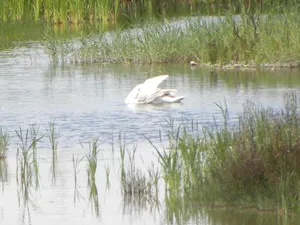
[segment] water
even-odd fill
[[[0,198],[0,224],[99,224],[159,224],[172,223],[165,208],[156,206],[149,202],[142,204],[124,201],[120,189],[120,179],[119,156],[112,153],[112,142],[117,143],[117,137],[120,132],[126,135],[126,142],[130,144],[138,144],[138,155],[148,162],[152,161],[156,163],[152,148],[145,139],[144,135],[157,143],[159,142],[159,131],[166,127],[166,119],[172,118],[178,123],[183,120],[197,120],[201,126],[207,126],[213,121],[212,114],[218,122],[222,120],[222,115],[216,104],[227,104],[230,118],[234,121],[247,101],[252,101],[264,107],[271,107],[277,110],[283,107],[283,94],[290,91],[299,93],[300,79],[298,70],[281,70],[277,71],[261,70],[237,70],[225,71],[206,68],[191,68],[188,64],[154,65],[101,65],[55,66],[50,64],[42,46],[36,42],[30,42],[19,46],[0,55],[0,123],[3,129],[10,133],[10,145],[6,162],[7,176],[0,180],[1,189]],[[53,182],[51,170],[51,153],[48,139],[44,138],[39,144],[40,187],[38,191],[31,190],[30,203],[25,204],[18,200],[18,187],[16,183],[16,145],[20,143],[15,133],[20,125],[24,130],[31,124],[37,124],[41,135],[48,133],[50,121],[54,121],[59,131],[59,143],[56,181]],[[265,221],[273,221],[272,224],[296,224],[295,220],[285,217],[277,217],[277,213],[263,213],[255,211],[243,211],[205,208],[200,210],[186,210],[177,223],[190,224],[271,224]],[[132,88],[146,79],[161,74],[169,74],[170,76],[163,86],[176,89],[187,98],[180,104],[158,106],[127,107],[123,101]],[[95,205],[90,198],[86,179],[85,160],[79,165],[78,190],[75,190],[72,159],[73,154],[78,157],[85,156],[88,146],[81,147],[79,142],[88,142],[91,138],[99,136],[101,142],[98,169],[96,180],[100,207],[98,215],[95,211]],[[111,168],[109,190],[106,183],[105,165]],[[138,165],[143,166],[138,156]]]

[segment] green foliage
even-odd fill
[[[231,204],[241,206],[250,206],[262,209],[278,209],[286,211],[291,210],[298,210],[300,206],[299,196],[300,180],[300,137],[300,119],[297,96],[293,93],[285,95],[285,107],[279,112],[259,107],[252,103],[246,105],[243,113],[239,118],[236,125],[229,124],[229,120],[227,107],[218,106],[223,113],[224,121],[222,125],[215,123],[214,127],[204,128],[202,133],[195,134],[194,130],[186,126],[179,128],[178,135],[173,135],[177,140],[172,139],[169,146],[174,146],[168,151],[155,149],[163,169],[163,175],[167,185],[176,182],[176,186],[168,185],[167,198],[178,201],[217,204]]]
[[[34,20],[44,20],[53,22],[59,24],[68,22],[74,24],[85,22],[95,23],[100,21],[104,23],[118,19],[123,15],[134,18],[148,16],[167,14],[171,12],[184,11],[188,13],[201,11],[202,13],[219,14],[229,11],[235,13],[247,12],[248,13],[263,12],[271,7],[279,8],[285,6],[292,6],[299,1],[289,0],[281,0],[273,1],[269,0],[259,1],[242,1],[220,0],[209,1],[197,0],[121,0],[119,1],[115,0],[111,1],[107,0],[87,0],[83,1],[77,0],[67,0],[63,1],[57,0],[11,0],[9,1],[0,1],[0,21],[10,21],[23,20],[27,21]]]
[[[136,166],[136,155],[137,145],[131,150],[128,149],[125,144],[125,137],[122,141],[121,133],[119,139],[120,152],[121,186],[122,194],[124,198],[129,202],[135,198],[141,200],[145,199],[152,200],[156,201],[157,199],[158,188],[159,172],[154,166],[147,168],[147,173],[142,170]]]
[[[230,13],[220,17],[198,17],[192,18],[184,22],[170,23],[151,22],[137,28],[123,31],[116,31],[115,33],[104,35],[91,35],[83,39],[78,43],[66,41],[52,42],[47,42],[48,52],[54,62],[60,61],[64,63],[90,63],[101,62],[124,63],[170,63],[187,62],[191,60],[199,61],[202,64],[211,64],[223,66],[227,64],[245,66],[253,66],[270,64],[274,66],[294,67],[299,66],[300,44],[300,16],[296,10],[283,11],[279,15],[275,10],[266,14],[254,13],[255,14],[243,13],[237,16]]]

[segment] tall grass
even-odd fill
[[[176,146],[169,150],[157,150],[157,154],[163,169],[163,176],[169,188],[166,193],[166,202],[175,201],[179,203],[183,201],[192,204],[196,203],[209,204],[227,204],[241,206],[254,207],[260,209],[276,209],[280,212],[286,213],[290,210],[299,210],[300,204],[299,197],[300,179],[299,155],[300,131],[300,117],[297,96],[293,93],[285,95],[285,107],[280,111],[275,111],[270,108],[266,109],[251,103],[247,103],[235,126],[229,123],[228,108],[218,105],[224,116],[223,124],[215,123],[213,127],[203,129],[203,131],[196,136],[188,126],[180,128]]]
[[[61,61],[65,63],[89,63],[100,62],[123,63],[150,63],[187,62],[191,60],[196,60],[203,64],[212,64],[222,66],[228,64],[236,64],[240,66],[268,66],[269,64],[273,66],[295,67],[299,65],[300,41],[298,40],[300,36],[300,17],[296,9],[279,12],[275,10],[266,14],[250,14],[245,12],[237,16],[233,14],[229,13],[221,17],[196,17],[184,22],[174,23],[149,23],[135,29],[123,31],[118,31],[111,35],[93,35],[86,38],[84,43],[80,43],[60,42],[55,44],[56,48],[48,48],[50,54],[54,62]]]
[[[213,1],[193,0],[165,0],[161,1],[155,0],[123,0],[119,1],[115,0],[85,0],[87,1],[71,0],[62,1],[56,0],[51,1],[47,0],[12,0],[10,1],[0,1],[0,20],[3,21],[28,20],[45,20],[52,21],[59,24],[68,22],[71,23],[76,24],[84,22],[90,22],[94,23],[100,21],[104,23],[118,19],[124,15],[135,18],[147,15],[149,16],[181,12],[188,12],[188,13],[201,11],[203,13],[220,13],[229,10],[235,12],[239,12],[243,9],[247,11],[262,11],[275,6],[279,7],[282,6],[293,5],[295,1],[284,0],[274,1],[269,0],[263,1],[243,1],[217,0]]]
[[[51,1],[47,0],[43,1],[39,0],[13,0],[11,1],[1,1],[0,4],[1,9],[0,16],[0,20],[5,22],[8,21],[23,20],[27,21],[32,20],[44,20],[51,21],[58,24],[65,23],[71,23],[76,24],[84,22],[91,22],[106,21],[112,18],[114,11],[118,10],[119,6],[119,1],[97,0],[86,0],[88,1],[71,0],[61,1],[57,0]]]

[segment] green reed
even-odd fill
[[[52,177],[52,181],[55,182],[56,176],[56,172],[57,154],[58,140],[59,136],[59,132],[58,132],[54,122],[49,122],[49,128],[48,135],[51,146],[52,154],[52,163],[51,167]]]
[[[38,138],[39,127],[35,127],[37,126],[33,124],[33,125],[30,126],[30,131],[29,129],[30,135],[30,136],[32,144],[32,159],[33,167],[36,175],[37,173],[38,175],[38,170],[39,170],[38,166],[37,155],[37,144],[39,137]],[[40,186],[39,185],[39,181],[38,176],[35,177],[36,187]]]
[[[9,136],[7,132],[5,132],[1,127],[0,129],[0,178],[2,185],[2,189],[4,189],[5,185],[4,185],[6,180],[7,182],[8,173],[7,169],[6,154],[8,148]]]
[[[147,168],[147,173],[140,168],[136,167],[136,156],[137,146],[133,146],[133,149],[128,149],[125,143],[125,135],[122,139],[121,133],[119,137],[120,155],[120,165],[121,175],[120,174],[121,181],[121,189],[123,197],[125,198],[127,203],[136,198],[141,199],[146,198],[154,200],[158,198],[157,194],[158,192],[158,183],[160,174],[159,170],[152,165],[152,167]],[[155,193],[155,196],[152,195]]]
[[[85,0],[87,1],[71,0],[62,1],[56,0],[51,1],[49,0],[13,0],[11,1],[0,1],[0,21],[14,21],[18,20],[27,21],[35,21],[42,20],[51,21],[58,24],[66,23],[77,24],[85,22],[93,23],[98,22],[106,23],[109,21],[114,21],[120,19],[125,16],[131,18],[138,19],[146,15],[151,17],[157,15],[165,14],[170,15],[184,12],[188,14],[202,12],[200,13],[209,14],[223,13],[227,11],[238,13],[245,11],[249,13],[259,11],[265,11],[272,7],[282,7],[284,2],[284,6],[294,6],[295,1],[289,1],[285,0],[279,1],[244,1],[216,0],[212,3],[211,1],[193,0],[194,1],[184,0],[165,0],[161,1],[153,0],[139,0],[119,1],[115,0],[111,1],[107,0]]]
[[[2,182],[0,182],[2,185],[1,184],[2,188],[2,192],[3,190],[4,192],[5,184],[8,180],[8,170],[7,166],[8,166],[6,161],[7,160],[4,159],[0,160],[0,181]]]
[[[300,160],[299,149],[300,119],[297,96],[293,92],[285,95],[285,107],[280,111],[275,111],[271,108],[265,109],[249,102],[245,106],[244,111],[240,116],[235,124],[231,122],[226,104],[222,106],[217,104],[223,114],[223,125],[213,119],[213,126],[204,128],[196,133],[192,130],[193,125],[181,127],[179,133],[177,141],[169,143],[174,146],[168,150],[155,148],[163,171],[163,176],[168,188],[166,195],[166,201],[173,205],[172,201],[192,204],[196,203],[207,204],[247,206],[263,209],[277,209],[282,213],[286,213],[290,210],[298,210],[300,206],[299,195],[298,191],[300,187],[300,167],[298,161]]]
[[[90,185],[93,183],[95,183],[95,178],[97,169],[98,159],[97,157],[100,150],[99,147],[99,138],[97,138],[93,140],[89,144],[89,150],[88,154],[86,154],[87,163],[87,167],[88,183]]]
[[[216,65],[223,66],[228,64],[240,66],[274,66],[293,67],[298,66],[298,57],[300,50],[299,32],[300,30],[300,16],[295,9],[284,10],[280,12],[276,9],[274,9],[265,14],[257,13],[251,14],[244,11],[239,15],[228,13],[220,17],[194,18],[188,19],[180,26],[167,22],[162,23],[157,21],[153,23],[147,23],[137,29],[122,31],[118,31],[111,37],[103,35],[94,35],[86,38],[84,44],[65,42],[60,42],[56,44],[56,48],[48,49],[53,61],[61,61],[67,63],[91,63],[100,62],[123,63],[169,63],[188,62],[191,60],[195,60],[205,65]]]
[[[98,22],[102,21],[105,22],[114,18],[112,16],[118,12],[119,6],[119,1],[97,0],[89,0],[85,1],[73,0],[60,1],[56,0],[52,1],[47,0],[43,1],[39,0],[14,0],[12,1],[1,1],[0,4],[1,9],[0,15],[0,19],[5,22],[18,20],[33,21],[44,20],[53,22],[58,24],[65,23],[69,23],[76,24],[86,22]]]
[[[36,152],[37,148],[36,143],[41,140],[43,136],[37,137],[37,131],[35,126],[31,126],[30,130],[23,131],[20,126],[18,130],[15,131],[21,143],[18,145],[17,152],[17,163],[16,174],[17,184],[19,185],[18,194],[19,202],[21,193],[25,206],[30,196],[31,187],[34,187],[35,189],[39,188],[39,170]]]
[[[72,160],[74,176],[74,202],[75,204],[78,198],[79,200],[80,195],[78,191],[78,174],[80,171],[78,167],[81,162],[85,157],[84,156],[80,158],[79,159],[77,155],[76,159],[73,153],[72,158]]]
[[[7,147],[8,149],[8,144],[9,136],[7,132],[5,132],[0,126],[0,161],[5,159],[6,155]]]
[[[96,182],[96,174],[98,162],[98,154],[100,150],[99,147],[99,138],[94,138],[89,144],[89,151],[86,155],[87,163],[87,172],[88,180],[89,194],[89,198],[92,203],[92,210],[94,210],[97,216],[101,215],[100,214],[100,210],[99,206],[100,206],[98,198],[98,192]]]

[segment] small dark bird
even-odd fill
[[[190,61],[190,66],[194,66],[199,65],[194,61]]]

